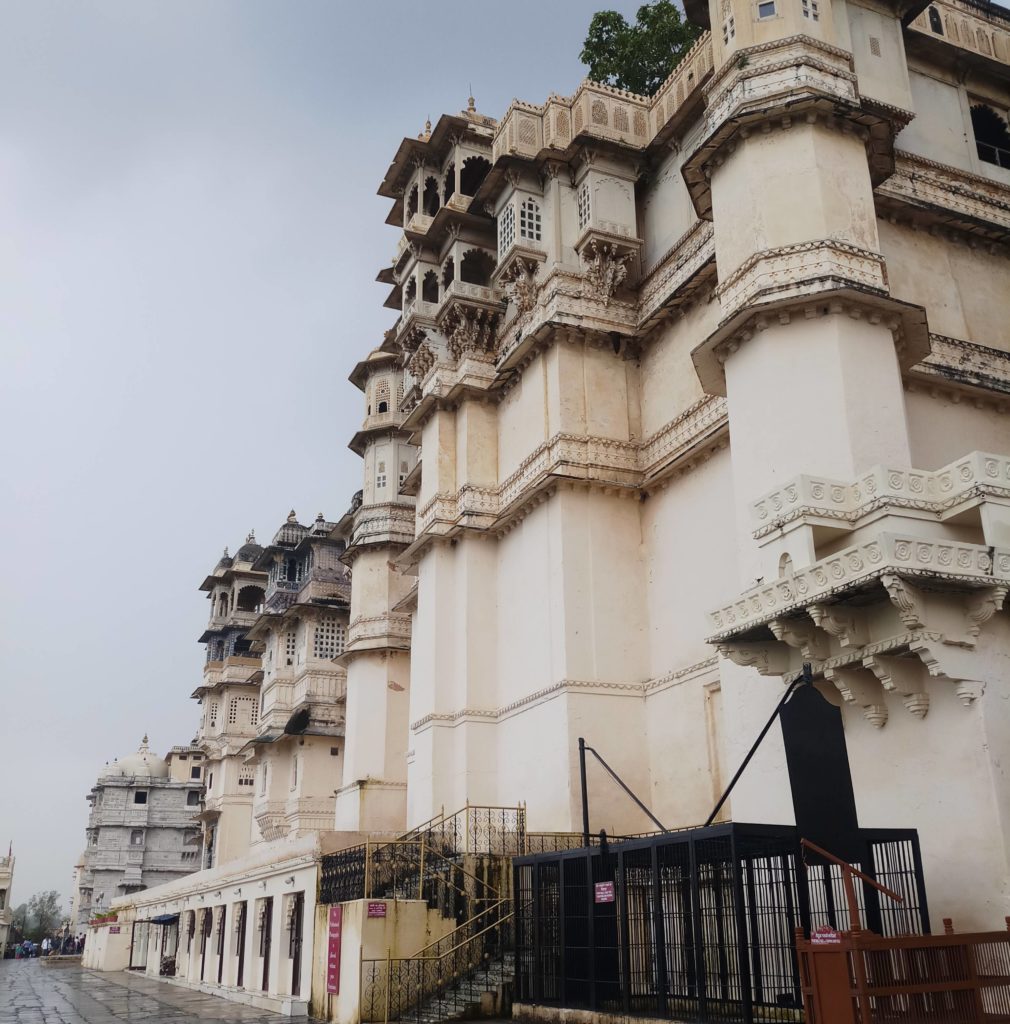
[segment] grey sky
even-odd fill
[[[606,5],[630,15],[638,4],[532,0],[365,4],[304,0],[63,2],[0,0],[0,522],[5,573],[0,595],[0,853],[15,843],[15,903],[46,887],[70,897],[72,866],[83,845],[87,792],[104,762],[135,750],[145,730],[159,753],[194,736],[198,707],[187,697],[200,679],[205,601],[195,589],[227,543],[234,551],[251,527],[265,541],[293,506],[305,522],[320,511],[335,519],[360,485],[358,460],[345,448],[362,410],[346,374],[392,322],[374,273],[391,257],[397,235],[382,223],[389,205],[374,194],[401,137],[421,131],[426,116],[464,108],[470,81],[481,112],[500,115],[513,96],[541,103],[550,91],[571,92],[584,74],[577,55],[592,11]]]

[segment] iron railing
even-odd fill
[[[514,918],[511,899],[497,901],[443,937],[410,957],[363,960],[361,964],[361,1020],[369,1022],[396,1020],[422,1022],[437,1019],[446,1020],[466,1012],[488,993],[493,993],[510,982],[513,970]]]
[[[802,1020],[802,995],[794,945],[795,927],[843,926],[847,912],[841,868],[808,854],[806,866],[795,826],[724,824],[595,847],[515,859],[514,897],[517,904],[515,1001],[634,1015],[728,1022],[786,1022]],[[860,838],[862,871],[881,878],[906,899],[900,910],[883,909],[877,891],[860,882],[858,908],[863,926],[888,934],[929,931],[921,863],[915,830],[862,830]]]

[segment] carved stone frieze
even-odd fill
[[[829,237],[761,251],[752,255],[715,289],[722,306],[723,320],[729,319],[743,307],[757,303],[790,298],[850,287],[887,294],[887,284],[884,258],[877,253]]]

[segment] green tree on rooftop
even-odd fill
[[[671,0],[656,0],[638,7],[635,24],[629,24],[619,12],[611,10],[598,11],[592,18],[580,57],[581,61],[588,66],[590,79],[640,94],[651,95],[669,75],[701,31],[685,19]]]

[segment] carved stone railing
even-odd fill
[[[799,476],[765,495],[751,506],[755,538],[761,538],[794,521],[823,521],[854,528],[862,518],[885,507],[899,513],[910,511],[928,513],[941,521],[949,514],[962,512],[966,502],[988,496],[1010,499],[1010,457],[979,452],[973,452],[938,470],[892,469],[882,466],[873,467],[852,483],[807,475]]]
[[[713,611],[710,615],[715,631],[709,639],[710,643],[728,640],[788,615],[827,600],[835,601],[889,575],[901,577],[925,577],[951,585],[982,586],[1010,582],[1010,550],[948,540],[934,540],[918,536],[881,533],[871,540],[849,547],[779,579],[750,588],[735,601]]]
[[[684,55],[674,70],[651,98],[588,80],[583,81],[573,96],[567,97],[552,94],[542,106],[514,100],[497,125],[492,148],[493,163],[507,155],[533,159],[545,149],[565,150],[576,136],[582,135],[641,149],[648,146],[687,102],[692,99],[713,68],[712,36],[706,31]]]
[[[953,0],[934,0],[933,4],[926,8],[910,23],[909,27],[960,49],[974,53],[1002,63],[1010,63],[1010,20],[1005,13],[1000,17],[1000,8],[995,5],[987,9],[978,4]],[[940,18],[942,31],[937,31],[930,18],[930,8],[935,9]],[[988,11],[992,11],[992,16],[987,16]]]

